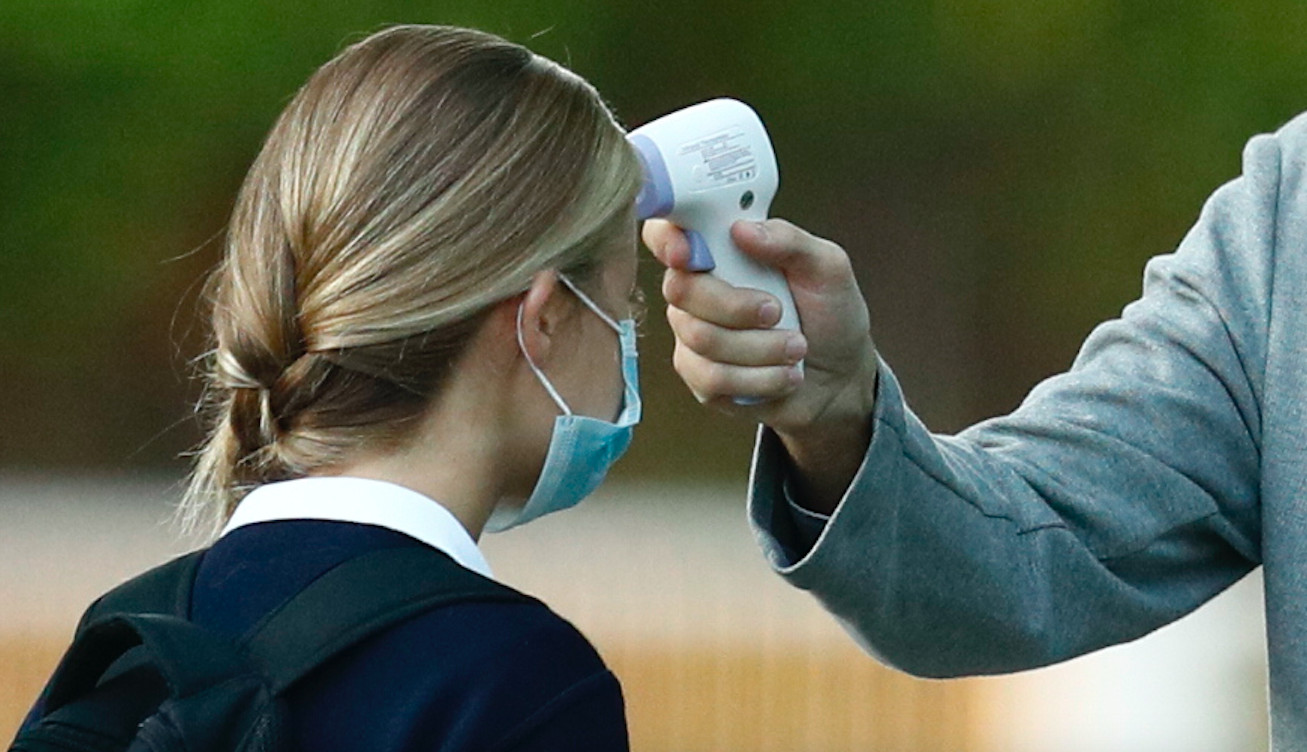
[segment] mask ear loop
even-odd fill
[[[622,328],[618,322],[600,308],[572,281],[567,276],[560,273],[558,277],[588,308],[603,320],[606,324],[620,335],[622,332]]]
[[[522,324],[524,312],[524,300],[519,306],[516,319],[516,335],[519,347],[530,367],[565,416],[572,416],[573,413],[552,384],[539,367],[535,364],[526,348],[522,331]]]
[[[629,356],[634,357],[636,349],[634,322],[629,319],[618,322],[605,312],[567,276],[559,273],[558,278],[594,313],[618,334],[619,341],[623,362]],[[639,411],[640,400],[638,390],[633,389],[631,378],[627,373],[623,364],[623,403],[619,417],[619,421],[634,410]]]

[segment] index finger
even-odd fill
[[[668,304],[711,324],[730,329],[767,329],[775,325],[781,319],[781,305],[773,296],[760,290],[734,286],[707,273],[668,269],[664,274],[662,292]]]
[[[669,268],[684,269],[689,263],[691,254],[689,244],[682,230],[667,220],[659,219],[650,219],[645,221],[641,233],[644,242],[658,260]]]

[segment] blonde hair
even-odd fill
[[[206,362],[206,396],[202,404],[211,430],[199,450],[180,513],[187,527],[216,530],[250,489],[267,482],[298,477],[334,465],[355,448],[401,441],[422,414],[491,305],[527,290],[533,274],[549,268],[587,279],[631,221],[640,168],[619,127],[593,87],[558,64],[490,34],[452,27],[397,25],[352,45],[315,72],[279,117],[245,180],[233,212],[223,259],[210,280],[214,343]]]

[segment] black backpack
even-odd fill
[[[165,752],[271,752],[289,747],[282,724],[282,695],[291,685],[345,649],[405,619],[445,604],[470,600],[535,601],[460,566],[443,553],[422,545],[368,552],[334,567],[266,616],[237,641],[187,622],[191,588],[204,551],[183,556],[125,583],[96,601],[87,611],[44,696],[39,717],[16,737],[9,752]]]

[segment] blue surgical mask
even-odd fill
[[[522,307],[518,310],[517,335],[519,346],[532,370],[563,413],[556,418],[543,468],[531,495],[520,509],[499,509],[486,526],[488,532],[502,532],[547,514],[575,506],[598,487],[611,467],[622,455],[630,444],[634,426],[639,422],[641,415],[635,323],[631,318],[616,321],[603,311],[568,278],[560,275],[560,279],[591,310],[619,335],[624,386],[623,405],[615,422],[575,414],[526,351],[522,336]]]

